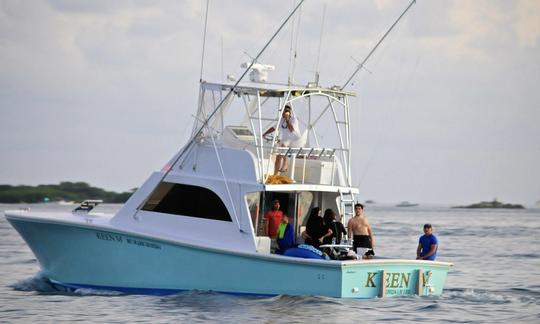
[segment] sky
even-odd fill
[[[72,181],[84,181],[109,190],[124,191],[140,186],[154,170],[158,170],[188,141],[197,105],[206,1],[111,1],[105,0],[83,1],[60,0],[36,1],[0,0],[0,183],[36,185]],[[348,89],[358,94],[351,102],[354,153],[353,181],[360,191],[360,200],[394,203],[405,200],[422,203],[465,204],[494,199],[531,206],[540,198],[540,2],[533,0],[498,1],[494,0],[419,0],[375,53]],[[293,22],[287,26],[262,56],[260,61],[277,66],[268,79],[274,82],[286,82],[290,60],[291,28],[298,30],[294,82],[307,85],[318,69],[323,85],[343,84],[356,66],[355,60],[362,60],[409,3],[401,0],[343,1],[307,0]],[[203,73],[203,80],[220,81],[228,74],[239,76],[242,72],[240,65],[258,52],[292,9],[294,1],[211,1],[210,5]],[[321,48],[318,68],[317,63],[319,43]],[[324,27],[321,32],[325,4]]]

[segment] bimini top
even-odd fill
[[[320,86],[314,83],[310,83],[306,86],[291,85],[291,86],[283,84],[247,82],[240,83],[242,84],[237,85],[234,91],[237,94],[253,95],[258,93],[262,97],[282,97],[287,93],[291,93],[294,95],[304,95],[312,93],[318,93],[327,94],[338,97],[347,96],[357,96],[354,92],[343,91],[340,86],[335,85],[329,88],[320,87]],[[228,91],[234,87],[234,84],[230,83],[215,83],[203,81],[201,84],[201,88],[205,90],[210,90],[217,91],[215,90]]]

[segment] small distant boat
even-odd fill
[[[401,202],[395,206],[398,207],[414,207],[419,205],[416,203],[411,203],[407,201],[403,201]]]
[[[368,204],[375,204],[375,201],[373,200],[366,200],[365,203]]]
[[[70,201],[60,200],[61,201],[57,201],[57,204],[61,206],[70,206],[75,204],[75,202],[74,201]]]

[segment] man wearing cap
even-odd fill
[[[419,238],[419,244],[417,250],[417,260],[429,260],[434,261],[437,255],[438,243],[436,236],[432,234],[433,229],[431,224],[425,224],[423,228],[424,235]]]

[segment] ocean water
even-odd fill
[[[404,322],[510,323],[517,322],[540,323],[540,209],[514,210],[476,210],[452,209],[447,206],[424,206],[403,208],[368,204],[366,211],[372,225],[375,237],[375,250],[378,255],[414,258],[418,239],[424,222],[432,223],[439,240],[439,260],[455,263],[448,276],[443,295],[439,297],[402,296],[382,299],[362,300],[338,299],[316,296],[300,296],[248,297],[201,291],[189,291],[170,296],[154,296],[130,295],[83,289],[72,292],[58,291],[39,275],[39,265],[29,249],[4,217],[0,217],[0,322],[72,322],[77,321],[103,323],[126,322],[140,323],[203,322],[237,322],[294,323],[317,322],[335,323]],[[32,209],[69,210],[74,207],[52,205],[30,205]],[[0,211],[19,208],[27,205],[0,205]],[[120,205],[104,205],[102,209],[113,213]]]

